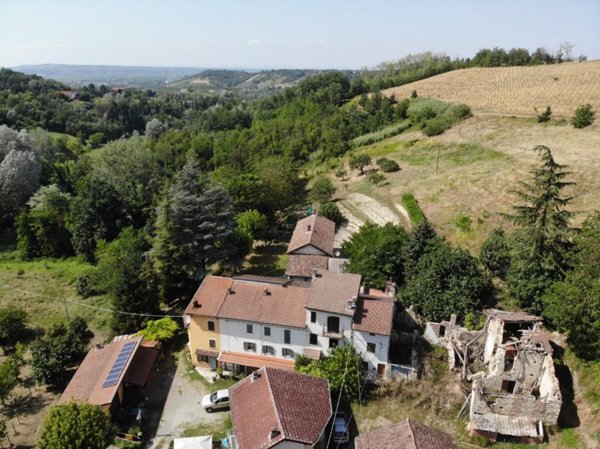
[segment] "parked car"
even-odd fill
[[[223,389],[213,393],[209,395],[205,395],[202,399],[202,407],[209,413],[215,410],[221,409],[229,407],[229,394],[227,389]]]
[[[333,421],[333,436],[332,440],[334,444],[339,445],[344,445],[349,443],[349,433],[348,429],[349,425],[345,413],[341,412],[337,412],[334,416]]]

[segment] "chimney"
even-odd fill
[[[267,296],[271,294],[268,288],[264,288],[263,293],[264,296]]]
[[[196,308],[200,308],[201,306],[201,304],[196,300],[194,300],[193,303],[193,307]]]
[[[357,298],[356,296],[352,296],[352,298],[347,301],[347,309],[350,310],[354,310],[356,307]]]
[[[269,434],[269,439],[272,440],[277,437],[281,434],[281,431],[275,427],[272,427]]]
[[[227,291],[228,295],[229,293],[230,295],[234,293],[234,292],[232,288],[233,287],[228,287]]]
[[[102,349],[103,347],[104,346],[100,343],[96,343],[95,348],[96,346],[96,350]]]
[[[309,223],[307,226],[307,232],[310,232],[311,230],[311,226]]]
[[[396,291],[396,283],[392,281],[387,281],[385,284],[385,288],[384,292],[389,296],[391,297],[395,297]]]
[[[258,371],[254,371],[252,374],[252,376],[251,381],[253,382],[257,381],[260,377],[260,373]]]

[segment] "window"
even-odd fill
[[[312,345],[317,345],[318,343],[317,334],[315,334],[311,333],[309,339],[309,343]]]
[[[209,347],[212,348],[216,348],[216,341],[213,339],[209,339]]]
[[[332,338],[330,338],[329,341],[329,349],[334,348],[338,346],[338,339]]]
[[[256,352],[256,344],[251,342],[244,342],[244,349],[245,351],[249,351]]]
[[[248,324],[246,325],[247,333],[252,334],[253,332],[253,326],[252,324]]]
[[[284,329],[284,344],[291,344],[291,331],[286,329],[285,331]]]
[[[272,346],[264,345],[263,344],[262,350],[263,354],[274,355],[275,355],[275,351],[273,347]]]
[[[264,335],[267,336],[271,336],[271,328],[269,327],[264,327]]]
[[[316,323],[317,319],[317,315],[316,312],[312,311],[310,313],[310,322],[312,323]]]
[[[208,321],[208,331],[215,331],[215,322],[213,321]]]
[[[334,333],[339,333],[339,317],[331,316],[330,315],[327,319],[327,332]]]
[[[282,351],[282,356],[285,357],[289,358],[293,358],[295,354],[294,355],[294,351],[288,348],[283,348]]]
[[[374,343],[367,343],[367,352],[369,352],[374,353],[376,349],[376,344]]]

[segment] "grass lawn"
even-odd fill
[[[288,244],[287,242],[258,242],[254,248],[254,252],[247,257],[246,262],[241,270],[241,274],[249,274],[271,276],[284,276],[288,257],[286,253]]]

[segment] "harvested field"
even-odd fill
[[[419,95],[468,104],[474,113],[508,115],[518,115],[533,116],[544,111],[547,106],[551,107],[554,116],[571,117],[578,106],[588,103],[596,110],[600,110],[600,61],[588,61],[539,66],[512,67],[470,68],[453,71],[405,85],[384,90],[385,95],[395,95],[396,99],[408,98],[415,89]]]

